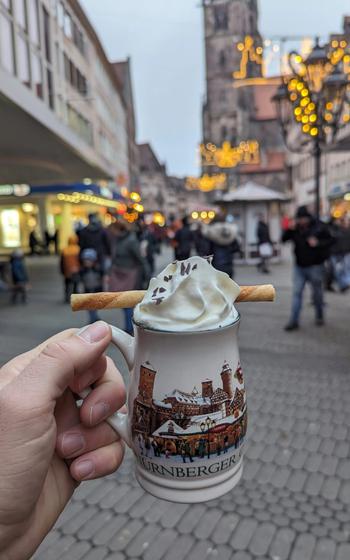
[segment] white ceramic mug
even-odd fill
[[[128,414],[117,413],[108,420],[133,451],[136,458],[136,475],[141,486],[155,496],[169,501],[192,503],[213,499],[232,489],[238,482],[242,473],[242,455],[247,425],[246,393],[240,364],[237,337],[240,317],[229,327],[208,331],[190,332],[169,332],[143,329],[135,323],[135,338],[112,326],[113,342],[121,351],[128,365],[131,376],[127,402]]]

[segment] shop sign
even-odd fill
[[[0,185],[0,196],[25,196],[29,194],[30,194],[30,186],[25,184],[16,184],[12,185],[11,184],[7,185]]]

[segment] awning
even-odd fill
[[[346,194],[350,193],[350,183],[349,183],[345,185],[336,185],[331,188],[328,194],[328,199],[336,199],[343,198]]]
[[[123,196],[119,193],[115,191],[112,191],[106,187],[102,187],[98,185],[93,183],[89,184],[81,183],[71,183],[67,184],[60,184],[42,185],[30,186],[30,194],[47,194],[70,193],[76,192],[80,193],[84,193],[96,195],[107,199],[121,201],[125,200]]]

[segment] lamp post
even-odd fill
[[[207,454],[208,460],[210,457],[210,431],[216,424],[215,420],[213,420],[208,416],[205,421],[200,424],[200,427],[203,434],[207,431],[207,437],[208,441],[207,446]]]
[[[350,119],[349,114],[348,79],[350,56],[347,45],[345,41],[337,42],[332,41],[331,45],[321,46],[317,38],[315,44],[309,55],[304,58],[295,51],[291,52],[288,59],[290,69],[290,73],[282,77],[282,82],[273,98],[276,105],[278,118],[281,125],[283,137],[287,147],[290,151],[298,153],[308,153],[313,155],[315,164],[315,215],[319,219],[320,211],[320,192],[321,160],[322,152],[334,144],[338,132]]]

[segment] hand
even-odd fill
[[[314,248],[314,247],[318,246],[319,242],[317,238],[313,236],[312,236],[307,239],[309,245]]]
[[[103,355],[111,339],[111,331],[107,324],[98,322],[77,333],[73,330],[63,332],[31,351],[12,360],[0,370],[0,547],[2,560],[23,560],[31,557],[66,505],[80,481],[104,476],[117,469],[123,459],[123,446],[116,433],[104,420],[125,403],[125,389],[121,376],[110,359]],[[79,410],[76,404],[76,395],[92,384],[94,388]]]

